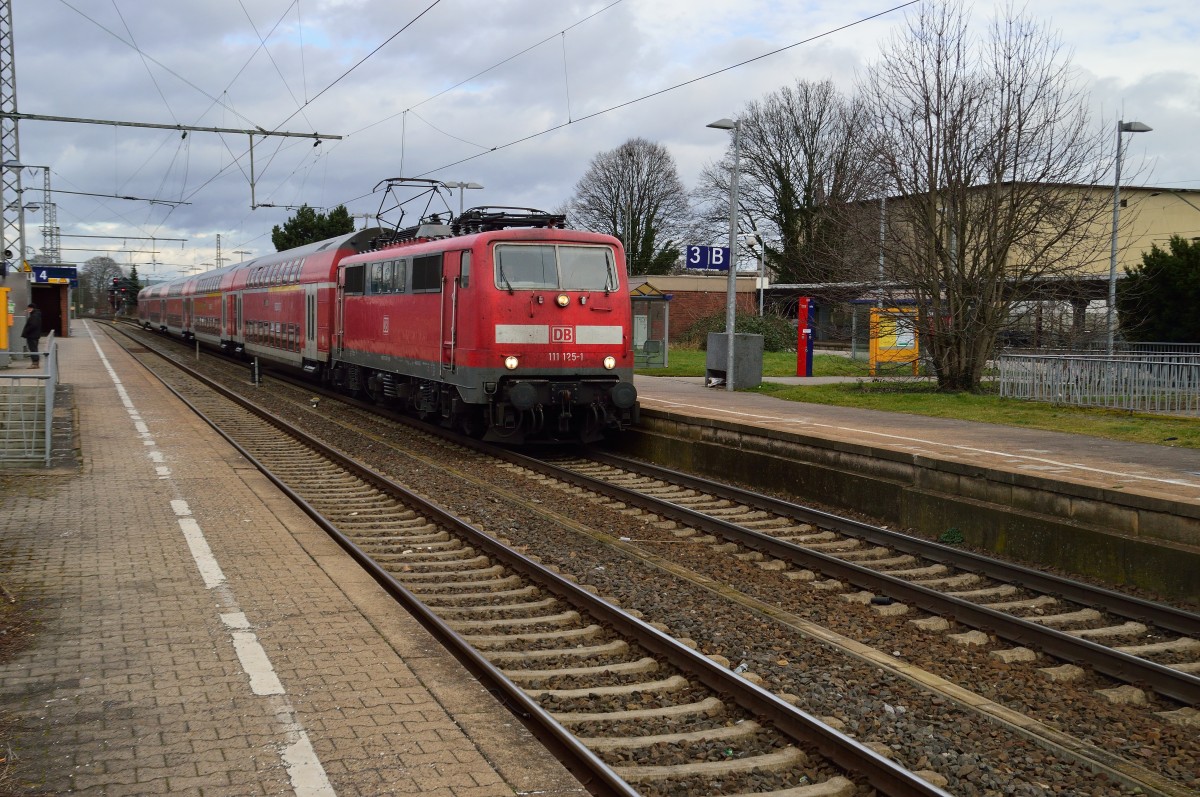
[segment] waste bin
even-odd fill
[[[737,333],[734,336],[733,390],[756,387],[762,383],[764,339],[761,334]],[[708,334],[707,345],[705,384],[709,386],[725,386],[727,375],[727,344],[728,338],[726,333],[713,332]]]

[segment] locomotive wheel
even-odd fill
[[[473,438],[480,438],[486,430],[486,425],[482,416],[477,412],[468,411],[460,414],[456,420],[456,428],[460,433]]]
[[[366,388],[366,393],[373,402],[380,405],[384,404],[386,398],[384,393],[382,381],[377,374],[373,374],[365,380]]]

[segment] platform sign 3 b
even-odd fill
[[[691,246],[687,246],[685,253],[685,268],[696,270],[711,270],[724,271],[728,270],[729,258],[729,247]]]

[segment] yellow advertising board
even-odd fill
[[[870,319],[870,348],[869,371],[870,376],[878,376],[881,365],[901,366],[910,365],[914,376],[919,374],[919,344],[917,330],[918,311],[914,308],[872,308]]]

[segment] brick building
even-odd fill
[[[670,327],[668,331],[668,343],[676,343],[699,319],[714,315],[724,315],[727,304],[728,279],[725,275],[713,276],[679,275],[664,276],[631,276],[630,283],[631,292],[637,293],[642,285],[649,285],[653,291],[670,296]],[[758,302],[756,275],[750,274],[736,278],[736,304],[738,313],[758,314]]]

